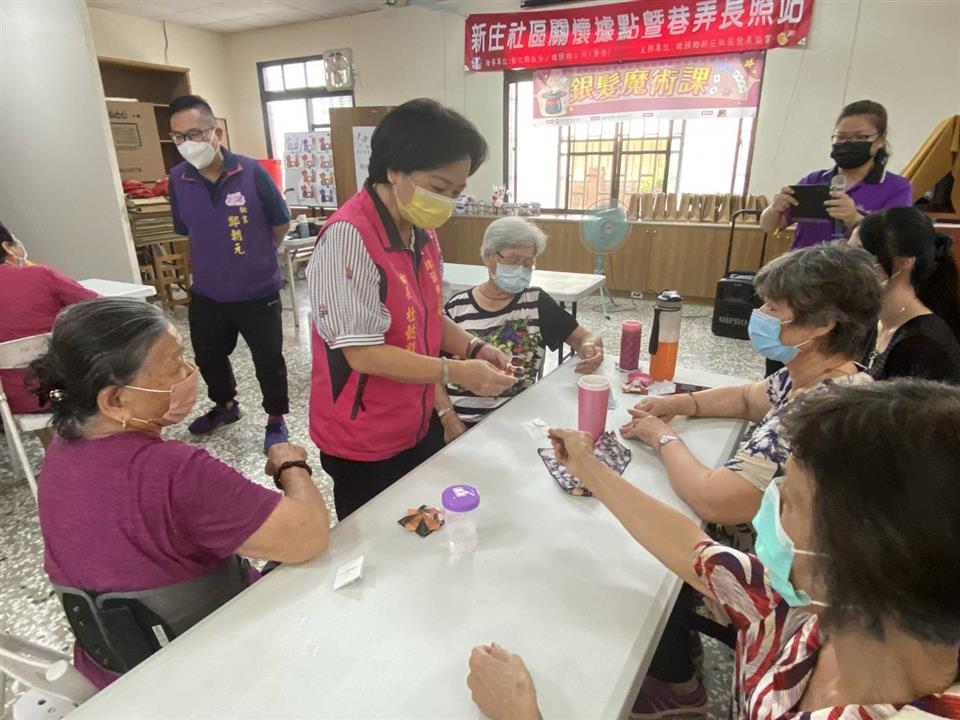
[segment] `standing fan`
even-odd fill
[[[631,230],[627,221],[627,208],[616,199],[608,198],[599,201],[585,211],[580,226],[580,235],[582,243],[587,249],[596,254],[595,274],[604,275],[604,257],[614,252],[624,241]],[[628,304],[619,302],[607,292],[605,286],[600,286],[600,307],[605,318],[610,319],[610,312],[621,312],[635,307],[632,301]]]

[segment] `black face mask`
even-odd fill
[[[859,142],[852,142],[834,143],[832,147],[831,158],[836,162],[837,166],[843,169],[851,169],[861,167],[870,161],[872,157],[871,152],[872,141],[861,141]]]

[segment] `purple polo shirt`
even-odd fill
[[[908,179],[887,171],[875,165],[863,180],[848,188],[846,192],[854,201],[858,210],[863,216],[886,208],[912,205],[912,189]],[[792,250],[803,248],[832,241],[834,220],[830,219],[798,220]],[[835,168],[816,171],[801,179],[797,184],[830,184],[831,180],[838,172]],[[793,222],[788,208],[786,215],[787,226]],[[848,235],[851,229],[844,226],[844,234]]]
[[[215,183],[208,180],[186,161],[174,167],[170,174],[169,192],[175,232],[189,236],[193,292],[218,302],[240,302],[268,297],[278,292],[282,284],[276,246],[273,237],[273,227],[288,223],[290,216],[285,201],[271,178],[256,160],[224,150],[224,170]]]

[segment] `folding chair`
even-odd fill
[[[21,440],[20,433],[32,433],[50,426],[52,417],[50,413],[13,414],[0,381],[0,417],[3,421],[4,431],[12,461],[15,467],[18,462],[36,501],[37,495],[36,480]],[[0,343],[0,370],[24,368],[33,360],[46,352],[50,335],[44,334]]]

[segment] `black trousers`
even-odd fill
[[[189,308],[189,325],[196,362],[202,376],[208,387],[209,398],[218,405],[233,401],[236,396],[236,381],[229,358],[236,346],[239,333],[250,349],[261,390],[264,410],[271,415],[288,414],[289,406],[286,364],[282,352],[282,325],[279,293],[249,301],[220,303],[193,291]]]
[[[662,681],[672,683],[682,683],[691,679],[694,673],[691,632],[700,632],[715,638],[731,647],[735,646],[736,636],[732,627],[721,625],[697,614],[695,608],[698,592],[685,583],[681,589],[648,670],[648,674]]]
[[[433,412],[427,434],[417,445],[392,457],[378,461],[366,462],[349,460],[321,453],[321,466],[333,478],[335,503],[338,520],[344,519],[434,454],[444,447],[443,430],[438,417]],[[402,507],[398,509],[398,519],[406,508]]]

